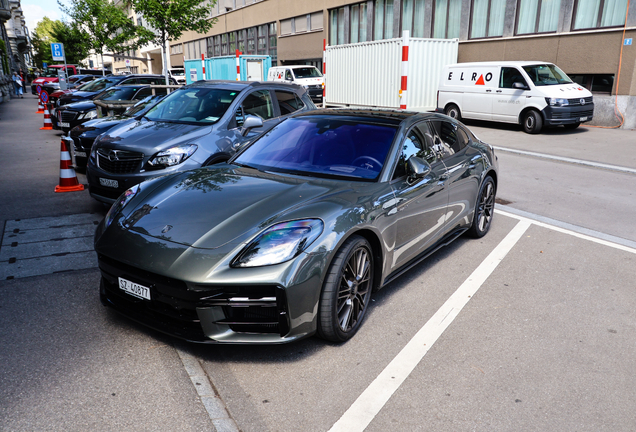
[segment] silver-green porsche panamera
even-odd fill
[[[321,110],[300,114],[287,119],[242,150],[227,163],[174,174],[147,181],[126,191],[115,203],[96,231],[95,243],[101,274],[101,301],[134,320],[161,331],[194,342],[225,343],[284,343],[315,334],[333,342],[350,339],[362,324],[372,293],[463,233],[479,238],[487,233],[492,221],[497,183],[497,159],[491,146],[479,140],[465,126],[443,115],[374,110]]]

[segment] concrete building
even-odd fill
[[[30,44],[28,30],[25,25],[25,19],[20,4],[20,0],[0,0],[0,103],[4,101],[8,101],[14,92],[13,88],[13,84],[11,80],[12,72],[22,70],[26,74],[31,63]]]
[[[595,93],[595,124],[613,126],[621,124],[615,113],[615,106],[624,116],[623,128],[636,128],[636,40],[636,0],[630,3],[626,0],[369,0],[365,1],[327,0],[300,1],[296,0],[218,0],[212,15],[219,20],[208,34],[188,33],[170,46],[171,62],[174,66],[182,65],[184,59],[200,58],[201,52],[210,57],[232,54],[237,49],[247,54],[270,54],[274,64],[311,64],[322,67],[323,38],[332,45],[401,37],[402,30],[409,30],[413,37],[459,39],[458,62],[502,60],[541,60],[555,63],[576,81]]]

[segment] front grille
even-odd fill
[[[313,89],[322,89],[322,85],[320,84],[316,85],[309,85],[308,88]]]
[[[553,119],[573,119],[583,117],[593,117],[593,109],[590,110],[585,110],[566,112],[555,112],[551,115]]]
[[[99,254],[98,259],[102,277],[102,295],[106,297],[107,303],[123,313],[140,322],[170,334],[192,341],[210,341],[203,333],[196,308],[218,308],[219,312],[213,314],[216,320],[212,324],[229,327],[233,332],[246,333],[279,334],[283,336],[289,332],[285,291],[278,286],[235,286],[195,285],[189,290],[185,282],[136,268]],[[119,289],[118,282],[119,276],[150,288],[152,301],[135,298]]]
[[[64,110],[59,110],[58,113],[58,119],[63,122],[69,122],[75,120],[78,114],[77,112]]]
[[[592,96],[589,97],[581,98],[576,98],[568,99],[568,104],[571,106],[578,106],[582,105],[580,101],[581,101],[582,98],[585,102],[586,103],[582,106],[590,104],[594,101]]]
[[[124,174],[138,172],[141,168],[141,164],[143,160],[143,153],[114,150],[100,149],[97,152],[97,166],[104,171],[115,174]]]

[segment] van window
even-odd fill
[[[523,77],[521,73],[517,68],[511,67],[502,67],[501,72],[499,86],[501,88],[513,88],[513,84],[516,82],[519,82],[527,86],[526,80]]]
[[[524,71],[525,71],[536,86],[556,85],[563,84],[571,84],[572,82],[568,76],[555,65],[547,64],[539,64],[537,65],[523,66]]]
[[[279,105],[280,111],[282,116],[290,114],[303,108],[305,104],[297,97],[295,93],[286,91],[276,90],[275,92]]]
[[[285,80],[293,81],[293,78],[290,70],[286,70],[285,73]]]

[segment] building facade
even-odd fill
[[[188,33],[170,46],[172,65],[182,65],[185,59],[200,58],[201,53],[209,57],[233,54],[237,48],[246,54],[269,54],[274,64],[311,64],[321,67],[323,40],[332,45],[353,43],[401,37],[403,30],[409,30],[412,37],[459,39],[458,61],[538,60],[555,63],[577,82],[592,91],[595,97],[595,124],[636,129],[636,42],[636,3],[625,0],[370,0],[353,2],[344,0],[217,0],[212,16],[218,21],[208,34]],[[623,122],[615,113],[615,107],[624,116]]]
[[[11,78],[13,71],[19,71],[20,69],[26,74],[31,63],[30,43],[28,30],[25,24],[25,20],[19,0],[0,0],[0,103],[4,101],[8,101],[14,92]]]

